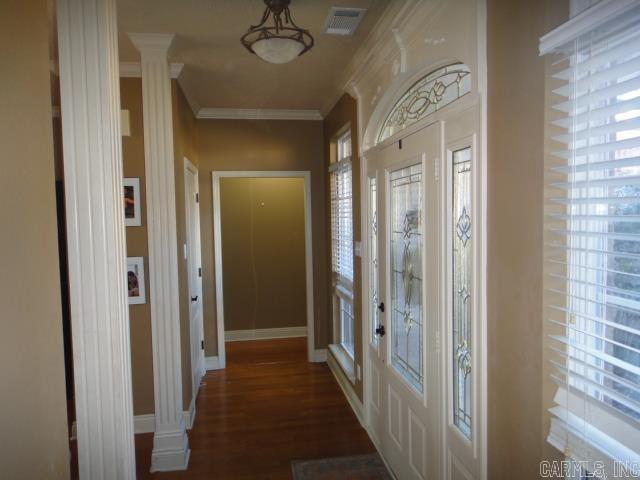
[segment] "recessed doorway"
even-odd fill
[[[313,361],[314,349],[313,280],[311,222],[310,171],[269,171],[265,172],[213,172],[214,245],[217,313],[218,361],[221,369],[226,366],[225,341],[294,337],[307,337],[307,359]]]

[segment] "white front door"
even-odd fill
[[[370,229],[370,294],[373,329],[370,340],[370,401],[369,412],[372,431],[395,475],[400,479],[439,479],[438,461],[440,448],[438,336],[439,332],[438,225],[439,199],[437,182],[434,174],[440,151],[440,124],[435,124],[388,146],[367,155],[370,217],[372,221]]]
[[[478,293],[482,280],[479,264],[481,213],[478,200],[481,187],[475,161],[476,109],[471,108],[450,116],[447,122],[438,121],[391,144],[370,150],[366,155],[367,180],[365,198],[368,211],[367,293],[369,318],[366,323],[369,333],[367,413],[370,429],[384,456],[398,479],[480,479],[482,475],[481,458],[483,442],[482,389],[484,378],[481,353],[483,348],[482,317]]]
[[[187,269],[189,300],[190,335],[191,353],[192,389],[196,393],[201,379],[205,372],[204,355],[204,344],[202,297],[202,278],[200,240],[200,221],[198,183],[198,170],[189,162],[185,158],[185,197]]]

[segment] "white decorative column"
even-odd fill
[[[135,459],[132,404],[129,324],[126,280],[126,253],[124,228],[120,112],[119,72],[115,0],[57,0],[57,13],[67,228],[74,366],[79,470],[80,479],[135,479]]]
[[[171,84],[167,53],[174,36],[166,34],[128,34],[141,55],[141,65],[143,104],[145,164],[149,259],[150,297],[152,332],[155,408],[155,431],[151,467],[152,471],[182,470],[187,468],[190,453],[183,414],[179,298],[175,192],[175,174],[173,137]]]

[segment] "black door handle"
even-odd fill
[[[385,306],[384,302],[381,302],[377,307],[383,314],[385,310]]]
[[[375,329],[375,333],[381,337],[382,337],[386,334],[384,325],[380,325]]]
[[[194,302],[196,302],[198,300],[198,296],[194,296],[196,297],[191,297],[191,301]]]

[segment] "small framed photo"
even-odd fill
[[[124,202],[125,224],[127,227],[132,226],[142,226],[142,221],[141,219],[140,178],[124,178],[123,184],[124,188]]]
[[[129,305],[142,304],[146,304],[145,278],[143,257],[127,257],[127,273],[128,295],[128,301]]]

